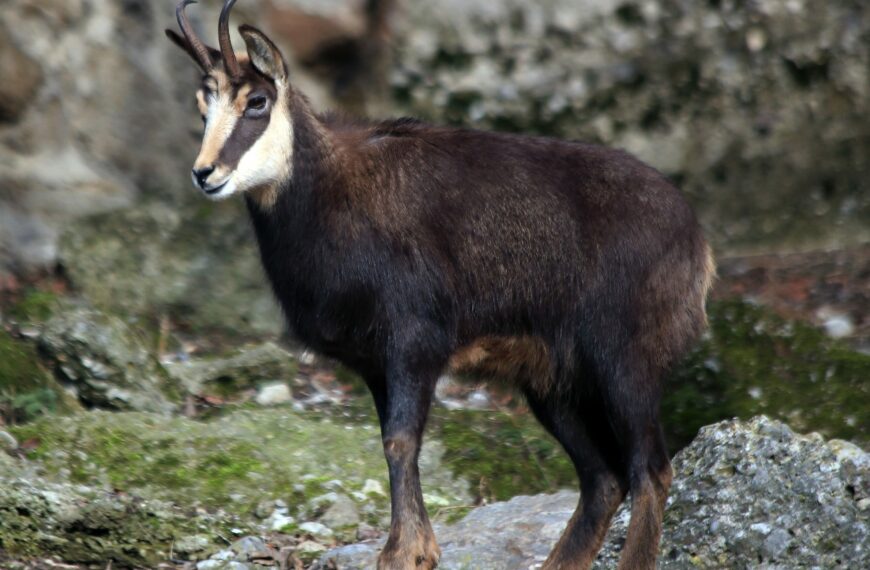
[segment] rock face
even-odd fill
[[[394,54],[393,89],[408,112],[442,121],[592,140],[623,147],[672,176],[691,197],[717,246],[758,247],[759,243],[817,243],[833,236],[845,241],[867,240],[868,234],[859,221],[870,213],[869,183],[870,125],[865,119],[870,108],[870,12],[866,4],[852,0],[761,0],[756,2],[673,0],[541,1],[435,0],[407,3],[405,21]]]
[[[674,458],[675,478],[668,504],[659,563],[659,568],[743,568],[763,566],[769,568],[864,568],[870,566],[870,552],[866,547],[870,538],[870,454],[847,442],[795,434],[785,425],[760,416],[748,422],[727,421],[704,428],[694,442]],[[521,498],[477,509],[457,524],[435,528],[444,555],[440,567],[449,570],[472,568],[526,569],[544,560],[563,529],[578,500],[577,493],[569,492]],[[320,560],[323,567],[330,561],[343,570],[372,568],[380,543],[365,543],[334,549]],[[618,513],[595,567],[614,568],[627,530],[629,510],[625,504]]]
[[[242,204],[233,202],[215,205],[204,202],[177,208],[158,203],[143,204],[133,209],[94,216],[73,225],[65,235],[60,248],[60,260],[68,270],[70,277],[88,299],[99,308],[124,315],[149,315],[172,314],[174,318],[201,332],[214,329],[239,335],[276,335],[282,330],[283,322],[261,268],[254,239]]]
[[[11,79],[0,85],[0,271],[25,271],[54,264],[62,230],[70,223],[88,215],[131,206],[146,197],[176,204],[198,198],[190,188],[189,175],[201,132],[201,123],[192,103],[199,72],[194,64],[164,36],[164,28],[175,27],[176,0],[127,0],[118,3],[105,0],[36,0],[6,3],[0,13],[0,76]],[[193,24],[205,42],[215,46],[220,2],[203,2],[187,11]],[[262,25],[267,2],[250,0],[234,9],[234,21]],[[327,91],[312,89],[310,81],[299,78],[309,94],[321,101]],[[237,50],[245,44],[236,37]]]
[[[166,396],[173,390],[167,375],[153,355],[148,352],[123,321],[117,318],[88,309],[82,308],[59,313],[47,322],[38,340],[40,352],[59,380],[73,389],[81,402],[86,405],[118,410],[133,410],[169,413],[177,407]]]

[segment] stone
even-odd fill
[[[266,523],[270,529],[270,530],[278,532],[285,532],[296,523],[296,519],[292,516],[281,514],[276,512],[266,519]]]
[[[228,560],[209,559],[197,562],[196,567],[197,570],[255,570],[254,566],[244,563],[238,561]]]
[[[184,555],[194,555],[204,551],[210,547],[212,543],[209,537],[204,535],[191,535],[182,538],[174,543],[173,546],[174,551]]]
[[[351,527],[356,527],[360,522],[360,515],[356,503],[345,495],[338,495],[335,501],[330,505],[319,519],[319,521],[331,529],[336,530],[345,529]]]
[[[362,493],[367,494],[365,495],[374,494],[384,496],[386,495],[383,485],[380,481],[371,479],[367,479],[364,483],[362,490]]]
[[[49,482],[34,473],[32,466],[19,465],[10,470],[0,470],[0,536],[5,554],[26,558],[49,555],[73,564],[105,566],[106,560],[112,559],[118,567],[155,567],[169,558],[171,545],[175,545],[175,552],[180,554],[179,546],[206,554],[215,548],[221,530],[227,522],[217,517],[193,514],[165,502],[139,499],[127,494],[114,493],[79,484]]]
[[[323,541],[331,541],[334,535],[333,531],[322,523],[316,522],[306,522],[299,525],[298,529],[300,532],[310,536],[315,539]]]
[[[816,435],[797,435],[784,424],[760,416],[746,422],[731,420],[703,428],[696,439],[674,458],[675,477],[667,507],[658,567],[664,569],[743,567],[791,568],[804,567],[830,568],[837,567],[862,568],[870,566],[870,526],[858,503],[870,496],[870,455],[856,446],[835,440],[827,442]],[[563,491],[552,495],[524,496],[475,509],[461,521],[452,525],[434,525],[443,554],[439,568],[454,570],[471,567],[524,570],[544,561],[580,499],[576,492]],[[336,567],[353,570],[373,567],[383,539],[335,548],[320,559],[318,568]],[[594,568],[615,568],[625,538],[630,508],[625,503],[615,515],[613,525]],[[755,485],[755,478],[761,473],[778,484]]]
[[[16,439],[10,434],[6,431],[0,430],[0,452],[4,451],[8,453],[12,453],[18,449],[18,443]]]
[[[204,203],[179,207],[163,203],[142,204],[133,209],[93,216],[69,226],[63,237],[58,255],[68,270],[70,278],[92,304],[103,310],[122,315],[140,316],[166,315],[183,322],[200,332],[213,331],[244,338],[276,337],[284,330],[283,320],[262,270],[254,239],[242,202],[231,201],[218,204]]]
[[[170,413],[178,407],[169,399],[175,387],[165,371],[153,355],[143,347],[135,332],[119,318],[84,307],[71,306],[56,313],[45,325],[37,341],[41,355],[60,382],[73,388],[83,405],[119,410],[131,410]]]
[[[252,558],[256,555],[261,555],[270,551],[266,543],[261,537],[247,536],[235,541],[229,548],[238,555],[242,560],[246,560]]]
[[[296,549],[296,554],[304,563],[315,559],[322,553],[327,550],[327,547],[317,542],[310,540],[306,540],[299,544]]]
[[[261,386],[255,399],[258,404],[264,406],[273,406],[287,403],[293,400],[292,394],[286,383],[281,382],[279,383],[272,383]]]

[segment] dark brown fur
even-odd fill
[[[658,419],[661,381],[705,326],[704,300],[712,274],[712,261],[694,216],[681,195],[660,174],[622,152],[579,143],[433,126],[409,120],[369,124],[313,115],[297,93],[291,105],[296,133],[293,175],[270,214],[251,207],[267,271],[296,333],[313,347],[354,367],[367,379],[379,409],[393,490],[393,526],[379,568],[432,567],[438,557],[423,506],[415,461],[435,381],[445,369],[513,384],[525,393],[535,414],[563,445],[577,467],[584,498],[545,568],[587,568],[600,547],[611,517],[628,492],[633,491],[632,521],[620,568],[653,568],[671,473]]]
[[[434,568],[440,555],[423,503],[416,461],[436,381],[447,368],[512,384],[524,393],[534,414],[562,445],[576,466],[583,499],[545,565],[548,570],[587,568],[595,558],[615,510],[631,491],[632,519],[619,568],[654,568],[671,471],[658,416],[662,380],[705,327],[704,302],[713,272],[712,258],[692,211],[682,196],[661,174],[621,151],[576,142],[435,126],[408,119],[371,123],[314,114],[303,96],[291,88],[287,96],[293,127],[292,166],[266,207],[250,192],[248,204],[265,269],[290,326],[301,340],[361,373],[371,390],[379,417],[391,484],[392,526],[378,565],[381,569]],[[241,74],[259,74],[241,59]]]

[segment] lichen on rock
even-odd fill
[[[57,556],[69,563],[104,564],[111,560],[118,567],[153,567],[169,559],[172,552],[181,553],[177,546],[192,536],[204,537],[195,552],[183,553],[205,557],[215,550],[220,535],[227,532],[232,518],[198,514],[164,502],[140,499],[130,495],[116,493],[77,484],[47,482],[13,460],[5,459],[0,464],[4,467],[0,477],[0,551],[20,557]]]

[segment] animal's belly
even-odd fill
[[[528,387],[540,392],[547,392],[551,387],[552,381],[551,360],[548,348],[541,339],[531,336],[484,336],[462,347],[451,356],[448,366],[451,373],[476,379],[501,381],[524,387]]]

